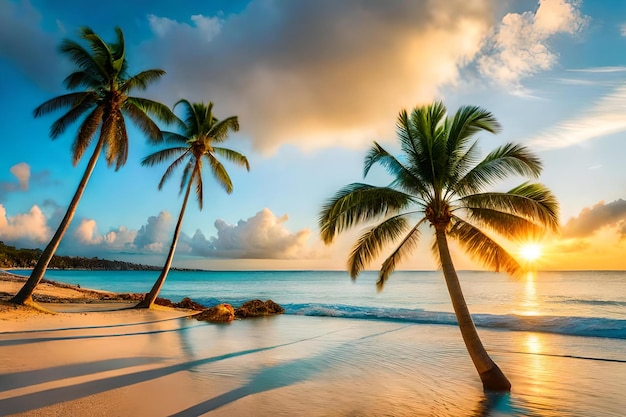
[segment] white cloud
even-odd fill
[[[510,13],[505,16],[488,43],[488,47],[478,61],[479,70],[485,75],[497,82],[517,89],[521,88],[520,81],[524,78],[553,67],[557,61],[557,56],[550,48],[548,42],[552,36],[561,33],[574,34],[580,31],[585,25],[589,18],[582,16],[578,8],[580,1],[550,0],[540,0],[537,12]]]
[[[18,214],[14,216],[8,216],[4,206],[0,203],[0,240],[14,244],[20,247],[28,247],[37,246],[48,241],[53,233],[47,225],[46,218],[39,207],[35,205],[26,213]]]
[[[196,233],[194,237],[196,244],[211,244],[212,250],[206,253],[218,257],[246,258],[257,259],[296,259],[310,256],[306,243],[311,233],[307,228],[294,233],[290,232],[283,224],[288,220],[287,216],[276,217],[270,210],[266,208],[247,220],[241,220],[235,225],[230,225],[222,220],[216,220],[215,225],[218,232],[216,237],[207,241]]]
[[[529,139],[528,145],[539,148],[550,149],[562,148],[583,143],[587,141],[608,135],[626,131],[626,91],[626,86],[621,86],[612,93],[604,97],[584,112],[582,116],[559,123],[553,128]]]
[[[110,230],[104,235],[99,234],[96,221],[92,219],[82,219],[76,228],[74,233],[75,243],[79,245],[75,245],[71,250],[80,253],[88,252],[102,257],[102,252],[138,252],[134,242],[138,234],[137,230],[130,230],[123,226]],[[69,241],[68,246],[73,245]]]
[[[168,242],[171,238],[171,222],[172,216],[166,211],[161,211],[158,216],[152,216],[148,218],[147,223],[139,229],[133,243],[137,250],[141,252],[148,251],[146,252],[162,253],[168,249]]]
[[[151,29],[159,38],[187,36],[194,36],[198,34],[202,35],[199,38],[206,42],[211,40],[218,35],[221,29],[222,23],[220,19],[216,17],[206,17],[202,15],[195,15],[191,16],[192,26],[186,23],[182,23],[165,17],[161,17],[150,14],[148,17],[149,24]]]

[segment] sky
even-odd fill
[[[626,169],[626,2],[619,0],[388,0],[248,0],[180,1],[0,0],[0,241],[18,247],[43,248],[51,238],[75,190],[87,162],[87,156],[73,167],[70,152],[77,126],[53,141],[48,132],[60,112],[34,119],[34,107],[65,92],[63,80],[72,70],[71,62],[57,51],[62,38],[77,39],[80,26],[89,26],[107,42],[114,42],[116,25],[124,31],[130,74],[157,67],[167,74],[139,95],[173,106],[181,97],[193,102],[213,102],[216,117],[238,116],[241,127],[225,144],[249,157],[250,172],[225,162],[235,189],[228,196],[205,171],[204,210],[193,199],[187,208],[174,266],[207,269],[343,269],[359,229],[341,235],[330,247],[321,243],[317,221],[321,205],[344,185],[362,180],[363,158],[374,140],[394,154],[399,150],[394,131],[398,112],[442,99],[451,115],[462,105],[476,105],[491,111],[502,125],[502,133],[479,135],[483,153],[509,141],[528,145],[541,157],[545,167],[540,179],[560,200],[561,231],[540,241],[543,254],[534,267],[542,269],[626,269]],[[140,160],[157,149],[128,121],[130,149],[127,164],[116,172],[100,160],[57,254],[115,259],[156,265],[163,264],[182,201],[175,178],[158,191],[157,186],[166,166],[142,167]],[[398,268],[428,270],[436,268],[430,252],[430,238],[426,233],[412,257]],[[458,269],[481,269],[455,246],[451,248]],[[365,182],[385,186],[390,179],[380,170],[373,170]],[[521,242],[508,242],[511,253],[517,253]],[[369,268],[378,269],[382,260],[375,260]]]

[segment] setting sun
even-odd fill
[[[526,261],[531,262],[536,260],[541,257],[542,253],[542,249],[540,245],[536,244],[527,244],[522,246],[519,252],[520,256]]]

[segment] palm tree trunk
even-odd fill
[[[172,241],[166,260],[165,264],[159,276],[149,293],[145,296],[143,300],[136,305],[135,308],[152,308],[157,297],[166,279],[169,272],[176,248],[187,203],[191,188],[196,172],[194,171],[188,184],[183,202],[175,229]]]
[[[460,284],[450,255],[445,232],[445,226],[436,225],[436,238],[443,272],[460,330],[465,344],[469,354],[479,374],[485,390],[500,391],[510,391],[511,385],[509,381],[504,374],[487,353],[479,337],[474,323],[464,298]]]
[[[29,278],[20,290],[9,302],[22,305],[27,304],[33,304],[32,295],[36,287],[42,279],[46,271],[49,264],[57,249],[72,220],[90,177],[95,167],[104,144],[104,138],[101,137],[98,141],[80,182],[63,218],[54,235],[42,253],[38,261]]]

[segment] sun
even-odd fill
[[[530,244],[523,245],[520,249],[519,253],[522,258],[527,262],[531,262],[535,261],[540,258],[542,254],[542,250],[541,246],[537,244],[532,243]]]

